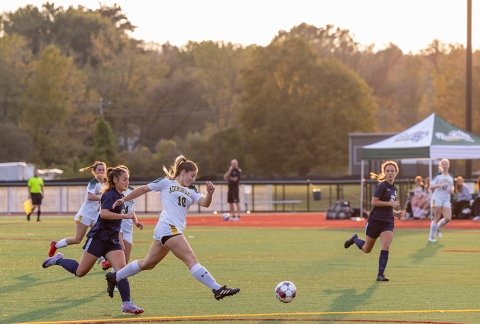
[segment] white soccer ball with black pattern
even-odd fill
[[[280,301],[284,303],[288,303],[291,302],[296,295],[296,287],[292,282],[288,281],[281,281],[275,288],[275,297]]]

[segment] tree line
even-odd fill
[[[240,160],[245,176],[261,178],[342,176],[348,173],[348,134],[356,132],[400,131],[434,112],[459,127],[465,126],[465,47],[457,44],[445,44],[436,39],[418,54],[404,53],[393,43],[378,52],[370,45],[359,44],[349,31],[330,25],[318,27],[302,23],[288,31],[279,31],[268,46],[245,46],[223,42],[191,42],[181,47],[166,44],[145,43],[128,36],[135,28],[118,5],[104,6],[94,10],[79,6],[66,8],[47,2],[40,8],[30,5],[0,15],[0,125],[3,130],[0,148],[0,162],[27,161],[42,167],[63,168],[66,177],[78,177],[78,169],[97,160],[106,161],[109,165],[122,163],[130,167],[133,177],[148,178],[161,175],[161,165],[168,165],[180,153],[199,163],[201,177],[213,178],[222,175],[232,157]],[[473,89],[473,133],[480,133],[479,87]],[[473,82],[479,85],[480,53],[476,50],[473,56]]]

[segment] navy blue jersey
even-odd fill
[[[381,201],[389,202],[397,200],[398,191],[395,185],[391,184],[387,181],[383,181],[378,184],[375,189],[374,196],[378,198]],[[370,213],[369,219],[381,221],[386,222],[394,220],[393,207],[387,206],[389,207],[374,207]]]
[[[122,219],[114,220],[107,220],[99,217],[97,222],[89,232],[87,235],[88,238],[94,238],[98,239],[102,241],[107,241],[113,243],[119,243],[119,233],[121,226]],[[119,193],[114,187],[104,193],[101,198],[101,209],[107,209],[114,213],[121,214],[125,214],[125,206],[124,204],[117,206],[113,209],[112,207],[116,200],[123,198],[123,194]]]
[[[237,177],[236,181],[228,179],[228,187],[229,189],[233,189],[238,188],[241,175],[241,173],[240,169],[236,168],[234,168],[230,173],[230,177]]]

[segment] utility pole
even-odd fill
[[[100,98],[99,102],[99,106],[100,116],[103,117],[104,117],[104,99],[102,98]]]
[[[472,37],[472,0],[467,0],[467,37],[466,60],[466,108],[465,113],[466,129],[468,132],[472,132],[472,43],[471,39]],[[466,167],[465,174],[467,178],[471,178],[472,174],[472,160],[468,159],[466,162]]]

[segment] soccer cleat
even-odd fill
[[[122,305],[122,312],[125,313],[133,314],[137,315],[143,313],[144,311],[144,309],[136,306],[136,305],[131,302],[127,302]]]
[[[107,269],[111,268],[111,263],[107,260],[105,260],[101,262],[101,266],[104,271],[109,270]]]
[[[434,243],[438,241],[434,238],[429,238],[428,241]]]
[[[385,282],[390,280],[385,276],[380,274],[379,274],[378,273],[376,281],[381,281]]]
[[[107,284],[107,289],[108,295],[112,298],[113,298],[114,292],[115,287],[117,283],[116,278],[116,273],[112,272],[108,272],[104,275],[106,276]]]
[[[344,246],[344,248],[348,248],[352,245],[354,244],[354,240],[359,236],[357,234],[353,234],[349,239],[345,241]]]
[[[51,257],[47,257],[44,261],[43,260],[42,267],[45,268],[55,265],[58,260],[63,258],[64,257],[62,253],[59,253]]]
[[[233,295],[237,294],[240,290],[239,288],[229,288],[225,286],[222,287],[216,290],[215,289],[211,289],[214,294],[214,298],[217,300],[223,299],[224,297]]]
[[[55,241],[51,241],[49,250],[48,255],[50,257],[54,256],[55,253],[57,249],[55,245],[56,245],[57,242]]]

